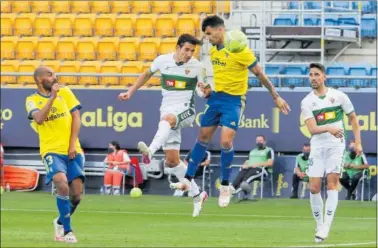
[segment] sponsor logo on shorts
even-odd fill
[[[232,126],[236,126],[236,122],[234,121],[229,124]]]

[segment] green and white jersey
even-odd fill
[[[338,90],[332,88],[328,88],[326,95],[321,97],[317,96],[313,91],[308,94],[301,102],[301,111],[305,121],[311,118],[315,118],[315,120],[318,126],[328,125],[333,126],[339,127],[345,130],[343,120],[345,114],[349,114],[354,111],[354,107],[349,98],[346,94]],[[337,147],[341,146],[345,147],[345,137],[340,139],[335,137],[331,133],[325,132],[327,133],[317,134],[312,136],[311,141],[311,147]]]
[[[169,54],[161,55],[156,58],[151,65],[150,70],[153,73],[160,71],[161,75],[162,97],[163,95],[161,110],[162,111],[166,108],[178,107],[179,108],[185,107],[190,108],[194,108],[194,95],[198,81],[206,83],[207,79],[205,70],[201,63],[197,59],[193,58],[186,63],[179,65],[174,61],[174,53]]]

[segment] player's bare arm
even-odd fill
[[[139,76],[136,81],[134,85],[129,88],[127,92],[125,92],[121,93],[118,97],[119,100],[124,101],[129,100],[133,94],[149,80],[154,74],[148,69]]]
[[[77,141],[81,125],[80,112],[79,110],[76,110],[71,113],[72,118],[71,131],[70,141],[69,146],[68,155],[70,159],[74,159],[75,158],[77,153],[76,148],[76,141]]]
[[[280,111],[287,115],[291,109],[290,108],[290,107],[285,100],[280,97],[276,90],[274,86],[258,64],[257,64],[252,68],[250,70],[260,81],[264,87],[268,89],[268,90],[272,96],[276,104]]]
[[[313,135],[329,132],[330,133],[337,138],[342,138],[344,135],[344,131],[342,128],[329,126],[318,126],[315,120],[315,118],[310,118],[305,121],[307,127],[310,133]]]
[[[355,144],[354,148],[357,155],[361,155],[362,151],[360,129],[356,113],[354,111],[348,114],[348,118],[352,126],[352,130],[355,138]]]
[[[62,85],[56,84],[54,84],[51,89],[51,94],[49,99],[45,105],[41,110],[33,112],[32,115],[32,116],[34,120],[38,125],[42,125],[47,118],[50,111],[52,107],[53,103],[57,96],[57,92],[58,93],[61,86]]]

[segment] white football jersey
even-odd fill
[[[312,91],[303,99],[301,103],[301,107],[302,115],[305,121],[311,118],[315,118],[315,120],[318,126],[329,125],[336,126],[344,129],[344,114],[349,114],[353,112],[354,108],[348,96],[344,93],[338,90],[332,88],[328,88],[328,91],[325,96],[319,97]],[[311,141],[311,146],[315,148],[318,147],[326,147],[345,146],[345,138],[337,138],[327,132],[326,133],[316,134],[312,136]]]

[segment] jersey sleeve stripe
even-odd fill
[[[83,107],[80,105],[78,105],[76,106],[70,110],[70,113],[74,112],[75,110],[79,110]]]
[[[28,119],[32,120],[33,119],[32,114],[37,111],[39,111],[39,109],[35,108],[36,109],[31,109],[33,110],[29,111],[28,115]]]
[[[249,66],[248,67],[249,70],[253,68],[257,63],[257,59]]]

